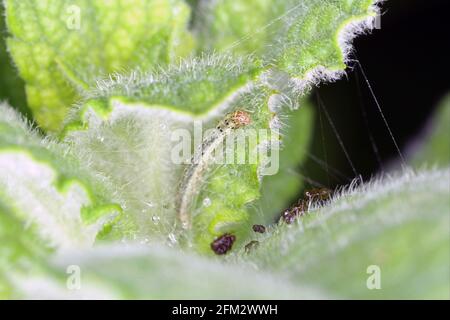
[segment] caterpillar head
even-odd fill
[[[225,126],[228,126],[234,129],[237,129],[248,125],[251,123],[251,119],[250,115],[246,112],[241,110],[238,110],[227,115],[225,119]]]

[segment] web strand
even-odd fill
[[[324,104],[318,92],[316,90],[316,95],[318,103],[320,109],[323,110],[332,129],[336,137],[341,148],[344,153],[351,168],[355,176],[359,176],[359,175],[355,167],[343,142],[342,138],[341,138],[337,129],[331,117],[326,109]]]
[[[264,31],[277,22],[284,19],[290,15],[293,12],[302,6],[304,5],[301,1],[299,4],[288,10],[288,11],[281,15],[273,19],[267,24],[262,27],[257,29],[253,32],[249,33],[231,44],[231,45],[225,48],[225,52],[233,49],[238,46],[242,43],[250,39],[255,35],[263,31]]]
[[[305,175],[304,175],[297,171],[290,169],[292,170],[288,170],[289,173],[292,174],[299,176],[301,178],[312,186],[315,187],[321,188],[325,188],[327,186],[325,186],[319,182]]]
[[[371,144],[372,150],[375,156],[380,169],[384,172],[384,168],[379,151],[376,141],[370,128],[369,118],[368,117],[365,103],[364,102],[360,84],[360,78],[358,73],[356,69],[354,72],[356,85],[358,94],[360,108],[362,116],[365,126],[367,130],[368,136]]]
[[[329,174],[339,181],[341,179],[348,180],[346,181],[351,181],[352,179],[344,174],[340,171],[332,166],[328,163],[318,157],[307,151],[306,150],[306,155],[316,163],[326,170]]]
[[[328,163],[327,154],[325,145],[325,141],[324,128],[322,118],[321,108],[319,108],[319,118],[321,134],[321,138],[322,150],[326,167],[327,179],[328,184],[330,187],[330,175]]]
[[[379,102],[364,70],[355,51],[354,55],[356,59],[355,61],[359,67],[360,71],[364,78],[370,92],[373,98],[379,112],[386,127],[388,131],[392,141],[402,162],[402,165],[405,169],[406,165],[406,162],[404,157],[395,138],[390,126],[386,118]]]

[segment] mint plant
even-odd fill
[[[302,161],[310,140],[313,110],[306,95],[319,82],[338,80],[346,71],[353,37],[370,30],[381,6],[377,0],[304,0],[196,1],[166,0],[124,1],[78,0],[68,1],[4,0],[8,52],[22,80],[34,122],[29,124],[15,109],[3,102],[0,114],[0,234],[0,297],[127,298],[275,298],[396,297],[443,297],[448,293],[448,256],[448,169],[437,169],[416,173],[409,171],[343,191],[324,208],[317,208],[291,226],[273,222],[303,183],[286,172]],[[268,133],[241,150],[233,150],[232,158],[253,157],[257,161],[244,165],[215,163],[212,146],[225,147],[225,138],[246,139],[243,128]],[[174,150],[179,150],[173,132],[194,134],[198,124],[213,133],[187,142],[197,164],[174,161]],[[380,265],[389,284],[384,291],[368,290],[365,279],[369,265]],[[223,234],[232,234],[235,239],[224,257],[217,257],[210,244]],[[268,156],[280,154],[278,174],[268,175]],[[266,234],[256,236],[251,227],[256,223],[271,224]],[[82,286],[70,286],[71,270],[80,270]],[[419,233],[424,241],[412,251],[407,248]],[[244,246],[256,240],[261,244],[247,253]],[[413,289],[417,282],[426,283],[419,291]],[[244,116],[238,126],[232,115]],[[343,274],[328,270],[334,264]],[[407,284],[408,276],[419,279]],[[415,202],[403,203],[411,196]],[[207,273],[210,281],[201,279]]]

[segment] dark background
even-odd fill
[[[365,71],[394,135],[403,153],[407,153],[408,145],[413,141],[421,138],[424,127],[440,100],[450,89],[450,19],[448,15],[450,11],[450,0],[390,0],[383,4],[381,23],[381,29],[374,30],[372,34],[358,37],[354,42],[356,49],[356,55]],[[338,185],[348,183],[355,173],[340,146],[323,110],[317,101],[320,99],[333,121],[358,174],[368,178],[399,163],[399,155],[356,63],[347,70],[347,78],[332,84],[323,85],[317,90],[314,97],[317,114],[312,154],[329,164],[328,174],[326,168],[310,158],[300,169],[302,173],[318,184],[333,188]],[[369,131],[372,135],[380,156],[377,157],[371,142]],[[306,187],[314,186],[314,182],[310,181]],[[364,119],[364,111],[367,115],[367,123]],[[340,171],[343,175],[336,174],[335,170]]]

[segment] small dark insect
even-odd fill
[[[255,249],[259,246],[259,242],[255,240],[254,240],[250,242],[246,245],[245,246],[245,251],[246,253],[250,253],[251,251]]]
[[[320,204],[330,199],[332,194],[332,191],[326,188],[315,189],[309,190],[304,193],[304,198],[299,200],[297,204],[288,209],[284,211],[281,217],[288,225],[295,221],[296,218],[302,216],[307,213],[311,205],[315,203],[319,203]]]
[[[263,225],[259,225],[255,224],[252,228],[254,232],[261,233],[265,233],[266,229]]]
[[[227,253],[232,247],[233,243],[235,242],[236,238],[234,235],[229,234],[225,234],[214,240],[211,244],[211,249],[218,255],[223,255]]]
[[[324,201],[329,200],[332,194],[332,190],[325,188],[317,188],[319,189],[314,189],[306,191],[305,194],[305,198],[307,198],[310,204],[314,202],[320,202]]]
[[[298,217],[303,215],[307,212],[308,208],[308,204],[303,200],[300,200],[297,205],[294,206],[284,211],[282,215],[282,219],[288,224],[291,224]]]

